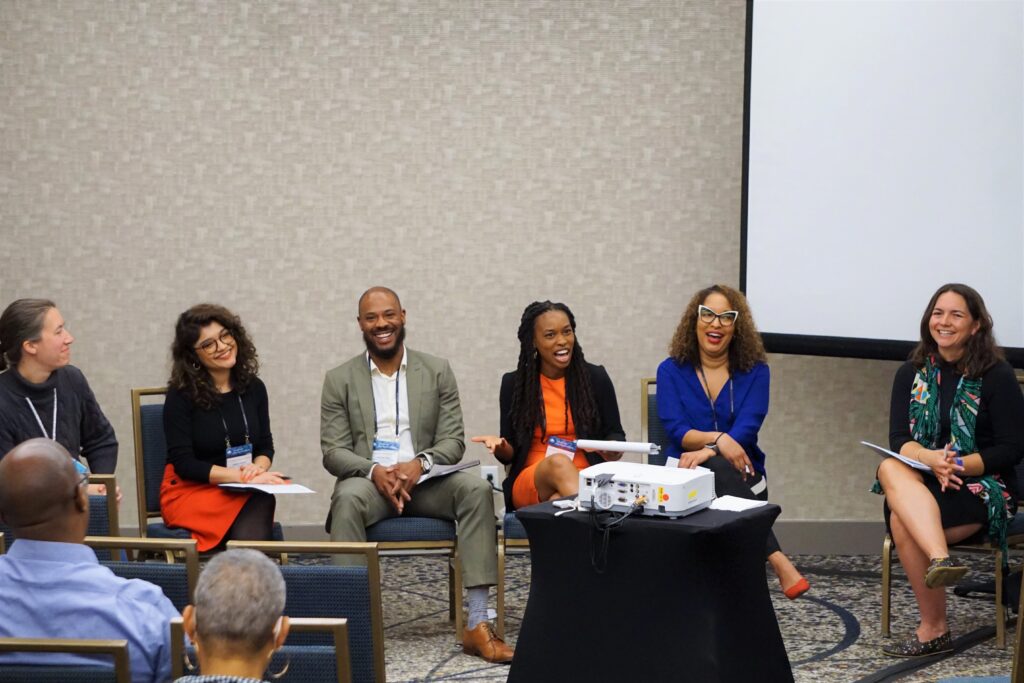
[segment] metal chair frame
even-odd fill
[[[107,655],[113,657],[115,680],[119,683],[131,683],[131,678],[127,640],[121,639],[100,640],[96,639],[20,638],[0,638],[0,652],[63,653],[95,655]]]
[[[496,628],[497,634],[500,638],[505,639],[505,578],[506,556],[510,551],[515,554],[522,554],[530,551],[529,539],[508,538],[505,536],[504,527],[498,531],[497,546],[497,561],[498,565],[496,593],[496,605],[497,611]]]
[[[334,643],[337,672],[337,683],[352,683],[347,620],[343,618],[289,618],[289,627],[291,632],[307,633],[312,632],[325,632],[331,635]],[[184,634],[183,619],[179,617],[170,622],[172,675],[175,679],[184,675]]]
[[[232,540],[227,543],[227,548],[250,548],[279,559],[282,564],[288,564],[288,553],[364,555],[368,570],[368,581],[370,589],[370,622],[373,644],[373,653],[375,677],[378,683],[385,683],[384,639],[381,590],[381,578],[378,543],[331,542],[269,541],[240,541]],[[346,661],[350,661],[348,657],[346,635]]]

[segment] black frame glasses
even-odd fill
[[[232,331],[225,327],[216,338],[212,338],[205,340],[196,346],[194,350],[203,352],[208,354],[213,352],[222,344],[227,347],[233,347],[235,340]]]
[[[739,312],[734,310],[728,310],[718,313],[708,307],[701,304],[698,307],[698,317],[701,322],[709,325],[718,319],[722,327],[729,327],[733,326],[739,316]]]

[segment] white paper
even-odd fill
[[[243,490],[256,490],[277,495],[280,494],[309,494],[316,492],[300,484],[283,484],[277,485],[257,484],[235,483],[223,483],[219,485],[224,488]]]
[[[588,451],[601,451],[625,453],[645,453],[659,452],[660,448],[656,444],[639,442],[593,440],[581,439],[576,441],[576,448]]]
[[[666,457],[665,466],[672,468],[678,468],[679,464],[679,458],[673,457]]]
[[[934,474],[931,468],[917,460],[905,456],[866,441],[861,441],[860,443],[877,452],[883,457],[893,457],[916,469]]]
[[[763,506],[768,503],[765,501],[741,498],[729,495],[715,498],[710,505],[710,509],[716,510],[733,511],[738,512]]]

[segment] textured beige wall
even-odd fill
[[[515,328],[523,306],[539,297],[566,301],[575,311],[587,358],[606,365],[616,383],[627,433],[639,436],[639,378],[653,375],[688,294],[709,282],[738,280],[745,3],[667,0],[356,2],[7,2],[0,3],[0,227],[7,257],[0,273],[0,298],[55,297],[77,336],[73,358],[89,378],[122,443],[118,475],[131,494],[133,475],[129,388],[164,383],[173,322],[178,312],[201,300],[219,301],[240,313],[258,344],[269,393],[280,468],[318,490],[317,497],[281,501],[279,516],[286,525],[321,522],[332,482],[319,463],[318,402],[323,373],[362,348],[354,319],[356,298],[369,284],[388,284],[404,295],[411,346],[451,358],[460,382],[468,434],[496,430],[498,379],[516,360]],[[852,445],[861,437],[885,438],[885,401],[892,364],[775,356],[773,404],[765,434],[774,497],[790,519],[876,519],[878,501],[865,493],[874,463]],[[122,513],[134,520],[131,495]]]

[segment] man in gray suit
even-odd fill
[[[463,650],[491,662],[511,662],[513,650],[498,637],[487,619],[488,588],[497,582],[494,501],[488,482],[464,471],[418,483],[419,477],[437,465],[455,464],[464,456],[464,427],[456,381],[448,361],[404,347],[406,314],[396,293],[385,287],[372,287],[360,297],[357,318],[367,350],[327,373],[323,388],[321,410],[321,443],[325,468],[338,479],[333,492],[328,525],[332,541],[366,541],[366,527],[385,518],[402,514],[456,520],[470,622],[463,634]]]

